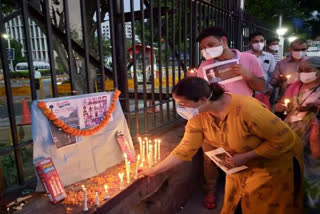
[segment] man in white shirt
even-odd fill
[[[265,43],[265,39],[263,34],[259,32],[256,32],[249,35],[249,44],[250,50],[248,51],[247,52],[252,54],[256,56],[261,65],[263,69],[264,74],[264,78],[266,82],[265,90],[261,93],[256,92],[255,97],[262,102],[267,105],[270,110],[271,110],[271,106],[269,100],[270,96],[272,92],[272,87],[270,83],[271,78],[273,71],[274,73],[275,65],[275,60],[272,54],[269,53],[264,51]]]

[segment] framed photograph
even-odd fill
[[[228,60],[220,62],[217,62],[203,67],[203,71],[204,71],[206,75],[205,76],[206,80],[210,83],[214,82],[218,82],[220,84],[225,84],[229,83],[243,79],[243,77],[242,76],[235,73],[231,70],[231,66],[236,64],[240,64],[238,59],[231,59],[233,60]]]
[[[205,153],[209,158],[215,162],[217,166],[221,168],[226,174],[233,174],[240,171],[244,170],[248,168],[247,166],[242,166],[234,167],[229,164],[226,162],[226,158],[231,157],[232,157],[229,153],[222,148],[218,148],[218,149],[207,152],[205,152]]]

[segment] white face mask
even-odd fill
[[[304,51],[293,51],[292,53],[292,57],[299,60],[300,59],[301,59],[306,56],[306,52]]]
[[[253,50],[258,51],[259,51],[263,50],[264,46],[264,43],[260,42],[258,43],[253,43],[252,46]]]
[[[177,104],[176,109],[177,113],[182,117],[187,120],[189,120],[199,114],[199,109],[202,104],[199,106],[195,108],[184,107],[179,105],[180,104]],[[213,94],[214,93],[211,93],[208,99],[209,100],[210,100]]]
[[[190,108],[181,106],[177,104],[176,110],[178,114],[182,117],[187,120],[189,120],[199,114],[199,110],[198,108],[200,107],[194,108]]]
[[[299,73],[300,80],[304,83],[309,83],[314,81],[318,78],[317,76],[317,72],[311,72],[305,73],[307,72],[303,72]]]
[[[268,49],[274,50],[272,51],[277,51],[281,48],[280,47],[279,45],[272,45],[268,47],[270,48]]]
[[[201,53],[203,57],[207,60],[221,56],[223,52],[223,47],[221,44],[220,46],[209,48],[208,48],[201,50]]]

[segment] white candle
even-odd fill
[[[158,163],[157,162],[157,151],[158,145],[157,147],[157,142],[155,139],[154,146],[154,164]]]
[[[138,171],[140,160],[140,155],[138,155],[136,163],[135,173],[135,177],[137,180],[138,176]]]
[[[125,152],[124,155],[125,164],[127,167],[128,162],[127,155]]]
[[[120,180],[120,190],[123,190],[124,189],[124,185],[123,181],[124,173],[122,172],[123,173],[118,173]]]
[[[106,185],[104,185],[105,193],[105,199],[109,199],[110,197],[108,193],[108,186]]]
[[[142,157],[142,141],[140,137],[138,138],[139,142],[139,147],[140,145],[139,149],[140,147],[140,154]]]
[[[127,179],[127,184],[131,183],[130,182],[130,162],[128,161],[126,169]]]
[[[149,141],[147,139],[146,144],[146,152],[147,158],[148,160],[149,152]]]
[[[143,143],[142,148],[143,146],[142,153],[143,151],[142,155],[142,158],[145,159],[145,141],[143,141]]]
[[[99,206],[99,197],[98,192],[96,192],[95,199],[95,205],[98,206]]]
[[[86,189],[84,185],[82,185],[83,193],[83,211],[88,211],[87,202],[87,193]]]
[[[152,144],[149,145],[149,148],[150,152],[149,150],[150,157],[150,163],[151,167],[153,164],[153,148]]]
[[[161,142],[159,138],[158,140],[158,150],[157,148],[158,152],[157,150],[158,154],[158,158],[157,156],[158,160],[161,160],[161,155],[160,148],[160,144]]]
[[[290,101],[289,99],[285,99],[284,102],[285,107],[288,108],[288,103],[289,105]],[[284,111],[284,115],[287,115],[287,111]]]

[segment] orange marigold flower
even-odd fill
[[[47,108],[43,110],[43,114],[47,115],[47,114],[51,113],[51,110],[48,108]]]
[[[62,127],[64,124],[65,123],[61,120],[60,119],[56,125],[59,127]]]
[[[41,109],[46,107],[46,103],[43,101],[41,101],[37,103],[37,107]]]
[[[49,117],[48,115],[49,120],[54,121],[52,120],[56,120],[56,116],[53,114],[49,114]]]
[[[65,129],[69,126],[68,125],[64,123],[64,125],[60,128]]]
[[[117,97],[121,94],[121,91],[119,90],[115,90],[114,92],[114,96],[118,96]]]
[[[58,118],[54,120],[53,123],[55,125],[57,125],[59,123],[60,119]]]

